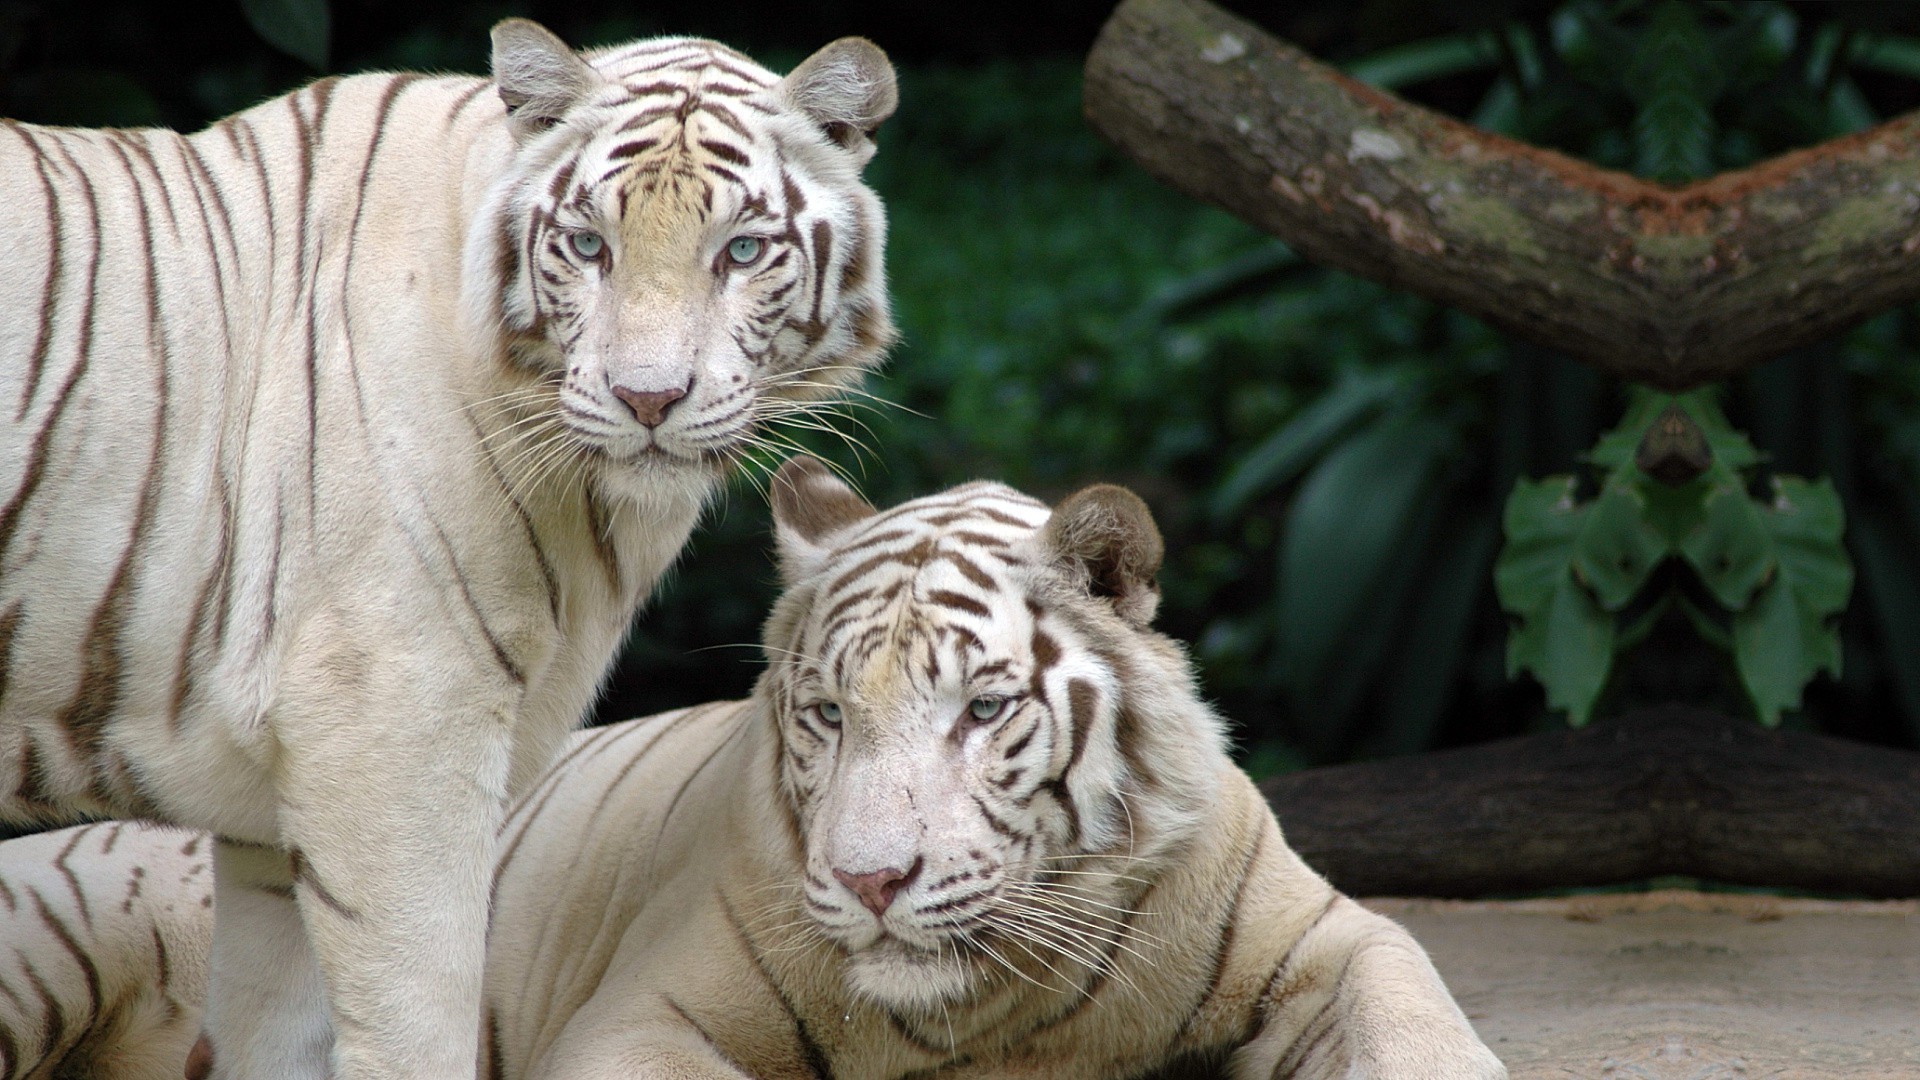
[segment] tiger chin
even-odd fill
[[[503,828],[487,963],[481,1076],[490,1080],[775,1080],[1300,1078],[1304,1080],[1497,1080],[1507,1073],[1470,1027],[1419,946],[1402,928],[1343,897],[1289,851],[1267,805],[1226,753],[1220,720],[1201,699],[1183,649],[1151,628],[1162,542],[1144,504],[1121,487],[1089,487],[1052,508],[998,484],[973,483],[877,513],[815,460],[798,458],[774,478],[775,520],[785,590],[765,627],[766,668],[751,696],[581,732],[521,801]],[[96,1070],[112,1080],[173,1080],[190,1044],[206,918],[195,836],[132,825],[97,825],[0,845],[0,882],[33,899],[0,912],[16,964],[40,965],[31,977],[0,962],[0,980],[53,987],[76,1017],[91,986],[120,1010],[66,1041],[75,1060],[98,1064],[166,1044],[157,1072]],[[0,995],[0,1047],[28,1044]],[[83,922],[68,881],[103,899]]]
[[[830,44],[782,78],[717,42],[669,37],[577,53],[535,23],[509,19],[493,29],[492,78],[373,74],[324,79],[185,137],[166,130],[62,130],[0,120],[0,410],[0,820],[49,824],[84,816],[142,818],[211,831],[219,899],[208,1022],[220,1077],[465,1080],[473,1075],[490,870],[506,806],[546,765],[592,701],[631,620],[736,462],[861,378],[894,338],[881,265],[886,220],[860,174],[897,99],[892,69],[878,47],[854,37]]]

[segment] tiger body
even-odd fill
[[[832,44],[783,81],[715,42],[665,38],[579,56],[531,23],[496,28],[494,79],[374,74],[324,80],[198,132],[51,129],[0,121],[0,240],[11,252],[0,273],[0,473],[0,820],[45,824],[86,815],[146,818],[212,832],[219,899],[208,1022],[224,1076],[453,1078],[472,1075],[493,839],[512,795],[538,775],[591,702],[634,612],[682,547],[704,506],[761,430],[854,382],[889,343],[879,201],[859,181],[873,127],[893,108],[891,70],[870,43]]]
[[[1219,721],[1199,697],[1182,650],[1149,627],[1159,540],[1137,499],[1099,487],[1049,509],[1000,485],[973,484],[877,514],[820,468],[799,463],[775,478],[776,514],[788,587],[767,627],[768,668],[751,696],[581,732],[519,802],[503,829],[488,950],[481,1077],[492,1080],[629,1078],[915,1080],[1267,1077],[1463,1080],[1504,1077],[1409,934],[1337,893],[1288,849],[1267,805],[1225,753]],[[183,941],[199,919],[192,850],[179,833],[148,829],[117,842],[144,852],[145,881],[187,899],[169,909]],[[13,934],[44,967],[76,965],[67,941],[85,934],[63,889],[48,890],[64,926],[53,932],[18,888]],[[118,949],[82,948],[98,971],[156,966],[142,933],[120,933]],[[21,855],[0,844],[0,883],[20,880],[57,850],[100,845],[75,834]],[[97,896],[124,896],[129,875],[101,861],[73,863]],[[66,1043],[100,1054],[139,1036],[130,1023],[101,1021],[112,1037],[66,1036]],[[0,986],[0,1035],[26,1045],[29,1029],[7,1026],[8,991]],[[178,1025],[163,1032],[177,1061],[187,1052]]]
[[[1183,650],[1148,626],[1157,602],[1158,534],[1140,501],[1122,489],[1097,486],[1050,508],[999,484],[973,483],[878,514],[814,462],[786,466],[773,485],[785,591],[766,627],[767,669],[751,698],[583,732],[508,820],[497,882],[486,995],[489,1077],[858,1080],[1077,1080],[1193,1076],[1474,1080],[1505,1076],[1407,932],[1341,895],[1289,851],[1269,807],[1227,754],[1220,720],[1202,701]]]

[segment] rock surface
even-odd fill
[[[1739,1080],[1821,1078],[1920,1079],[1920,901],[1825,901],[1672,891],[1500,902],[1374,899],[1365,904],[1401,922],[1421,940],[1478,1031],[1509,1066],[1513,1080]]]

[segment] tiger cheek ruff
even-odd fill
[[[770,431],[856,383],[894,338],[883,282],[883,210],[860,173],[897,98],[885,55],[861,38],[833,42],[782,79],[713,41],[658,38],[579,55],[534,23],[511,19],[495,27],[492,79],[379,74],[324,79],[198,132],[61,130],[0,121],[0,239],[10,253],[0,273],[0,818],[41,824],[86,815],[144,817],[213,831],[219,902],[207,1022],[218,1078],[472,1080],[493,839],[508,799],[536,775],[584,712],[636,609],[676,555],[723,476]]]

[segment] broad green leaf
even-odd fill
[[[1805,684],[1822,671],[1838,677],[1841,666],[1840,638],[1832,620],[1843,610],[1852,589],[1853,569],[1840,540],[1844,522],[1837,494],[1830,483],[1783,477],[1775,479],[1775,499],[1760,515],[1778,550],[1778,575],[1757,593],[1750,607],[1734,616],[1733,635],[1736,666],[1763,724],[1776,725],[1783,710],[1799,708]]]
[[[241,7],[248,22],[268,43],[319,71],[327,70],[330,33],[330,0],[241,0]]]
[[[1586,725],[1606,683],[1614,656],[1615,622],[1573,578],[1569,568],[1557,582],[1543,609],[1523,619],[1510,635],[1507,664],[1510,675],[1529,670],[1544,685],[1549,707],[1565,710],[1573,727]]]
[[[1573,546],[1585,519],[1587,508],[1574,502],[1574,477],[1557,476],[1538,481],[1518,480],[1503,509],[1503,528],[1506,541],[1495,563],[1494,576],[1497,594],[1504,611],[1522,616],[1543,609],[1569,567]]]
[[[1578,542],[1592,508],[1575,503],[1572,477],[1553,477],[1539,482],[1518,481],[1502,515],[1507,541],[1495,563],[1495,586],[1502,608],[1516,619],[1508,639],[1507,664],[1509,677],[1531,671],[1546,689],[1549,706],[1565,710],[1574,725],[1586,724],[1610,672],[1614,648],[1614,616],[1600,606],[1575,578],[1573,567]]]
[[[1738,484],[1722,482],[1713,486],[1706,496],[1697,526],[1681,541],[1680,552],[1720,604],[1733,612],[1745,609],[1758,589],[1775,575],[1777,564],[1775,545],[1759,508]]]
[[[1590,506],[1574,546],[1571,561],[1577,578],[1591,589],[1599,603],[1608,611],[1618,611],[1626,607],[1669,551],[1663,536],[1648,522],[1643,497],[1630,483],[1609,482]]]
[[[1661,482],[1634,469],[1623,474],[1628,482],[1633,484],[1642,498],[1648,523],[1662,536],[1670,551],[1678,550],[1685,539],[1703,524],[1706,498],[1715,490],[1716,481],[1726,473],[1716,468],[1683,485],[1675,486]]]
[[[1294,479],[1318,455],[1357,424],[1384,407],[1407,387],[1404,375],[1394,370],[1352,369],[1345,373],[1327,392],[1307,406],[1234,465],[1214,493],[1211,509],[1216,520],[1227,521],[1239,515],[1253,499]]]
[[[1358,619],[1365,617],[1364,604],[1392,562],[1402,557],[1401,547],[1421,494],[1441,462],[1455,449],[1458,437],[1447,425],[1427,413],[1383,417],[1330,451],[1304,479],[1290,507],[1279,549],[1277,632],[1282,667],[1290,684],[1297,688],[1318,682],[1323,668],[1332,661],[1341,635]]]

